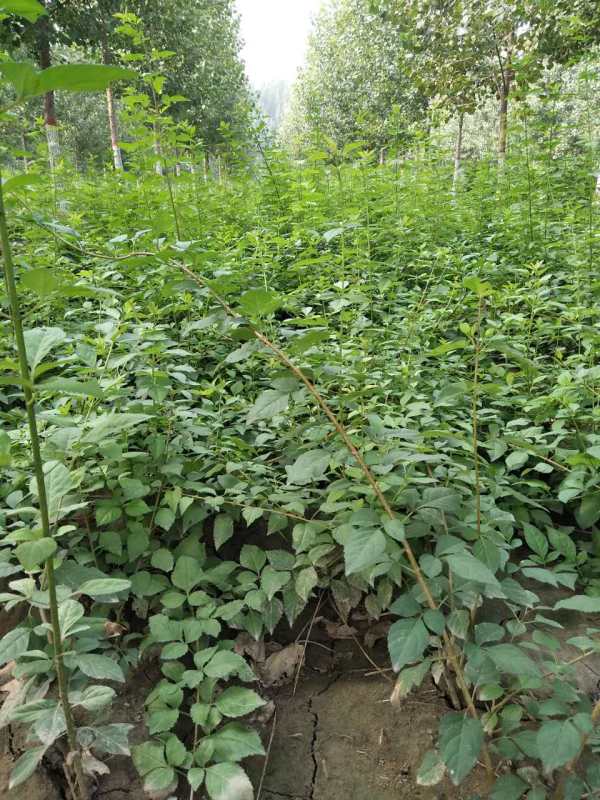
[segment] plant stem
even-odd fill
[[[472,441],[475,477],[476,524],[477,537],[480,538],[481,534],[481,488],[480,465],[478,455],[479,422],[478,417],[479,389],[481,346],[481,332],[482,310],[483,299],[479,297],[478,304],[477,319],[474,340],[475,355],[474,359],[473,378],[472,407]]]
[[[33,466],[37,484],[42,532],[44,537],[51,538],[50,522],[47,496],[34,402],[32,383],[28,362],[21,315],[5,209],[0,176],[0,240],[7,290],[10,306],[31,442]],[[45,568],[48,590],[52,632],[52,641],[59,696],[66,722],[68,746],[73,756],[75,774],[81,800],[86,800],[88,793],[77,748],[76,733],[72,711],[68,697],[68,683],[63,658],[64,653],[58,611],[58,604],[53,559],[52,555],[45,563]]]

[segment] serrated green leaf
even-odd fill
[[[46,745],[28,749],[15,763],[11,771],[8,787],[10,791],[23,783],[34,773],[40,763],[43,756],[47,749]]]
[[[25,570],[30,572],[41,567],[57,550],[57,545],[55,541],[48,537],[24,543],[17,546],[15,550],[15,554]]]
[[[223,716],[230,717],[240,717],[250,713],[266,703],[257,693],[252,690],[241,687],[230,687],[222,692],[217,699],[216,705],[220,712]]]
[[[190,556],[183,555],[178,558],[174,569],[172,573],[171,579],[174,585],[187,593],[191,592],[194,587],[199,583],[202,577],[198,561]]]
[[[453,785],[460,785],[476,764],[483,744],[484,732],[480,721],[460,713],[451,713],[442,718],[440,725],[439,745],[441,757],[446,766]]]
[[[572,610],[584,613],[600,613],[600,597],[594,597],[583,595],[577,595],[557,602],[554,606],[554,610]]]
[[[7,632],[0,640],[0,666],[17,659],[27,651],[31,634],[29,629],[21,627],[17,627]]]
[[[219,651],[213,656],[204,669],[207,676],[214,678],[227,678],[231,676],[247,669],[246,661],[239,655],[231,651]]]
[[[420,766],[417,772],[416,781],[419,786],[434,786],[438,784],[442,781],[446,771],[446,766],[437,751],[431,750],[426,753]]]
[[[54,349],[62,344],[66,339],[66,334],[61,328],[42,327],[25,331],[24,335],[29,365],[32,372],[34,372],[48,354]]]
[[[83,673],[89,677],[100,680],[112,681],[124,683],[125,679],[122,669],[116,661],[107,656],[86,653],[77,655],[76,662],[77,666]]]
[[[501,588],[499,583],[492,571],[484,564],[465,550],[464,552],[455,553],[444,556],[452,572],[459,577],[465,580],[473,581],[487,585],[499,590]]]
[[[305,485],[316,482],[323,478],[328,468],[330,460],[330,454],[324,450],[311,450],[299,456],[296,460],[293,465],[285,467],[288,478],[288,483],[298,485]]]
[[[492,800],[518,800],[529,789],[528,784],[516,775],[511,773],[507,773],[498,778],[494,785],[490,796]]]
[[[104,596],[117,594],[121,592],[128,591],[131,587],[131,582],[126,579],[117,579],[104,578],[100,579],[93,579],[85,582],[79,587],[78,592],[95,598]]]
[[[583,744],[582,735],[572,721],[568,720],[552,720],[544,722],[538,732],[536,739],[539,755],[545,768],[548,772],[561,767],[577,757]]]
[[[240,297],[240,307],[243,314],[252,318],[267,316],[279,308],[282,304],[281,298],[274,292],[263,289],[249,290]]]
[[[422,620],[411,618],[395,622],[391,627],[388,634],[388,647],[394,671],[398,671],[405,666],[421,659],[429,642],[429,634]]]
[[[265,565],[267,559],[266,552],[255,545],[244,545],[241,550],[240,557],[240,564],[244,567],[254,572],[259,573]]]
[[[382,531],[371,528],[353,528],[349,533],[344,544],[344,555],[346,574],[350,575],[367,569],[378,563],[386,548],[386,540]]]
[[[214,525],[214,529],[213,534],[215,547],[217,550],[233,536],[234,528],[232,518],[226,514],[220,514],[215,518]]]
[[[236,764],[230,763],[220,763],[207,768],[205,775],[206,790],[211,800],[255,800],[252,785],[243,769]]]
[[[283,393],[277,390],[266,390],[259,395],[255,402],[249,410],[247,416],[247,423],[252,424],[260,420],[269,420],[286,410],[290,401],[290,394],[287,392]]]
[[[171,572],[174,566],[174,558],[171,552],[165,548],[160,548],[153,553],[151,559],[151,565],[157,569],[167,572]]]
[[[135,71],[118,66],[89,64],[61,64],[47,68],[40,73],[40,79],[41,93],[59,90],[78,92],[101,91],[105,89],[114,82],[123,80],[130,81],[137,77]]]
[[[258,733],[254,730],[239,723],[229,723],[221,728],[211,738],[214,749],[214,757],[215,761],[236,762],[253,755],[264,755],[264,749]]]
[[[491,658],[498,669],[507,674],[519,676],[532,677],[540,677],[541,673],[539,668],[536,664],[527,654],[522,648],[516,645],[515,644],[499,644],[486,648],[486,652]]]

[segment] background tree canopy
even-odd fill
[[[252,800],[257,795],[329,800],[465,797],[499,800],[591,800],[600,795],[600,123],[600,11],[591,0],[330,0],[315,19],[306,62],[291,91],[280,81],[253,92],[241,63],[239,21],[232,0],[47,0],[0,0],[0,629],[0,733],[10,725],[8,747],[0,747],[0,796],[41,780],[43,799],[91,800],[123,793],[133,800]],[[325,702],[333,722],[331,737],[323,726]]]

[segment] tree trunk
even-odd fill
[[[123,163],[121,149],[119,145],[118,132],[118,127],[112,87],[109,85],[106,90],[107,108],[111,140],[111,144],[113,156],[114,169],[118,171],[123,171]]]
[[[55,96],[53,91],[49,91],[44,96],[44,122],[48,148],[48,154],[51,171],[54,173],[59,162],[61,153],[58,126],[56,118],[55,101]],[[39,42],[39,63],[41,69],[46,69],[51,66],[51,55],[49,41],[45,30],[41,36]]]
[[[155,173],[160,176],[164,176],[164,174],[161,143],[159,133],[158,125],[155,121],[153,125],[154,135],[154,142],[153,147],[156,158],[155,165]]]
[[[507,150],[508,130],[508,115],[509,99],[512,80],[513,75],[511,70],[505,70],[501,83],[499,103],[499,117],[498,140],[498,157],[500,162],[504,162]]]
[[[203,168],[204,182],[208,182],[210,165],[209,154],[205,150],[203,160]]]
[[[110,133],[114,167],[116,171],[122,171],[123,167],[122,152],[119,143],[117,115],[113,96],[112,86],[109,85],[106,90],[107,110]],[[103,64],[107,65],[111,63],[110,53],[107,47],[103,44],[102,53]]]
[[[23,171],[28,174],[29,166],[27,155],[27,144],[25,131],[21,131],[21,143],[23,154],[22,158],[23,160]]]
[[[600,197],[600,171],[597,176],[596,186],[596,190],[595,191],[597,196]]]
[[[454,157],[454,167],[452,187],[452,195],[456,194],[458,186],[462,173],[462,152],[463,140],[464,118],[464,112],[460,112],[458,119],[458,127]]]

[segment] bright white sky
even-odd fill
[[[245,44],[242,54],[251,83],[256,87],[273,80],[294,80],[298,68],[304,61],[308,36],[310,29],[312,16],[319,10],[322,0],[236,0],[238,10],[241,15],[241,36]]]

